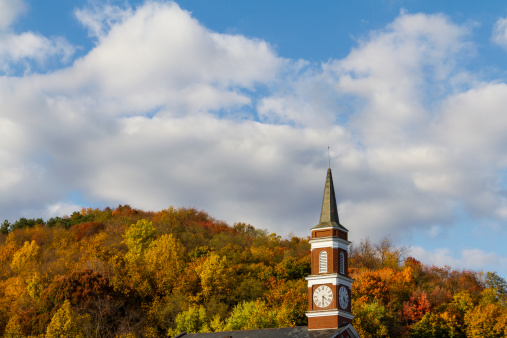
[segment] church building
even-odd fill
[[[283,337],[304,338],[360,338],[352,325],[353,314],[351,312],[351,290],[353,281],[348,275],[348,248],[350,244],[348,240],[348,231],[339,221],[331,169],[328,168],[319,223],[311,229],[311,274],[306,277],[308,284],[308,310],[306,314],[308,318],[308,327],[295,327],[251,330],[204,333],[187,334],[183,333],[175,337],[212,338],[279,338]]]

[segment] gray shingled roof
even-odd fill
[[[294,327],[282,328],[260,329],[255,330],[233,331],[202,333],[187,334],[181,337],[183,338],[279,338],[283,337],[298,338],[329,338],[333,336],[337,333],[337,329],[313,330],[308,332],[308,327]]]

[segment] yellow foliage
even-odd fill
[[[157,338],[159,336],[157,330],[153,327],[149,326],[144,329],[144,333],[143,337],[150,338]]]
[[[4,337],[6,338],[15,337],[23,337],[21,326],[19,322],[19,318],[16,314],[9,319],[9,321],[5,329]]]
[[[24,281],[21,277],[14,277],[6,280],[4,284],[4,296],[12,302],[16,301],[16,300],[20,299],[21,295],[26,291],[26,285]]]
[[[6,244],[6,245],[0,248],[0,264],[2,264],[6,262],[11,260],[15,252],[16,252],[16,248],[14,244]]]
[[[11,266],[13,270],[20,274],[24,272],[29,272],[33,271],[36,267],[40,259],[42,254],[42,250],[35,241],[28,242],[28,241],[24,243],[23,247],[14,253],[12,261]]]
[[[202,290],[202,296],[206,299],[211,299],[212,297],[225,296],[230,291],[229,288],[232,275],[228,266],[227,257],[221,257],[214,252],[211,252],[203,263],[196,268],[196,272],[200,279]]]
[[[37,273],[35,273],[27,279],[26,284],[28,285],[26,286],[29,296],[34,299],[38,299],[41,292],[42,292],[43,288],[41,281],[40,275]]]
[[[360,337],[368,338],[389,337],[388,327],[384,321],[386,316],[386,309],[384,306],[374,302],[365,304],[360,302],[355,302],[352,306],[352,311],[354,314],[353,324]]]
[[[487,337],[504,337],[507,333],[507,309],[504,308],[495,304],[488,304],[484,306],[480,305],[473,308],[465,314],[465,323],[467,327],[467,336],[472,338]]]
[[[169,294],[172,288],[172,284],[181,273],[185,264],[184,260],[185,252],[183,245],[172,235],[164,235],[155,240],[146,252],[144,258],[147,271],[153,276],[154,276],[156,287],[163,293]]]
[[[251,253],[255,260],[257,260],[264,263],[269,264],[274,261],[274,258],[275,254],[270,248],[263,246],[255,247],[253,245],[250,249]]]
[[[51,248],[57,249],[61,249],[66,248],[72,243],[74,242],[74,235],[69,231],[63,228],[54,228],[52,229],[53,239],[51,243]]]
[[[138,337],[134,334],[129,332],[130,333],[117,335],[116,334],[115,338],[136,338]]]
[[[193,306],[186,311],[184,311],[178,314],[175,319],[176,325],[175,329],[169,329],[167,333],[168,336],[174,336],[179,334],[183,332],[191,333],[204,332],[209,332],[210,330],[207,323],[206,309],[202,306],[199,307]]]
[[[90,318],[86,315],[80,315],[75,313],[72,309],[69,300],[66,300],[62,306],[54,315],[50,323],[47,328],[46,333],[46,338],[60,338],[69,337],[84,338],[86,335],[84,327],[85,322]]]
[[[129,254],[135,258],[140,256],[149,246],[153,240],[155,235],[156,230],[152,222],[145,219],[141,219],[135,224],[133,224],[128,228],[123,237],[125,243],[129,249]]]

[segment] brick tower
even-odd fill
[[[308,318],[308,330],[314,330],[336,328],[342,327],[352,323],[353,315],[351,311],[351,285],[353,281],[348,275],[348,248],[350,244],[348,240],[348,231],[339,221],[331,170],[328,168],[319,224],[311,228],[311,275],[305,278],[308,282],[308,310],[306,314]]]

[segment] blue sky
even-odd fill
[[[232,223],[242,221],[280,234],[306,236],[318,219],[327,164],[327,145],[331,147],[331,160],[341,219],[354,241],[390,236],[397,245],[408,245],[414,257],[428,264],[497,271],[507,278],[507,249],[505,243],[507,212],[506,176],[507,162],[507,5],[499,1],[484,5],[475,1],[324,1],[317,3],[306,1],[64,1],[0,0],[0,218],[13,221],[21,217],[58,217],[87,206],[100,207],[128,204],[146,210],[160,210],[171,206],[204,209],[214,217]]]

